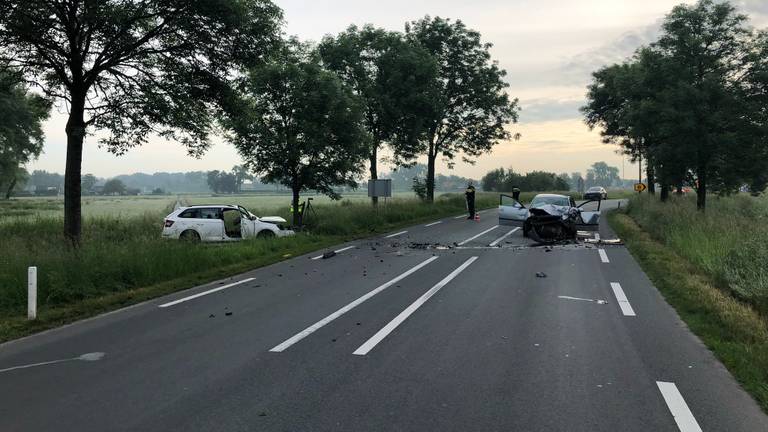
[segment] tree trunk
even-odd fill
[[[81,233],[81,173],[83,146],[85,131],[84,113],[85,97],[83,93],[82,97],[73,96],[69,118],[65,129],[67,137],[67,151],[65,177],[64,224],[65,235],[74,245],[79,245]]]
[[[369,154],[370,164],[370,180],[374,180],[378,179],[377,170],[377,153],[378,143],[376,143],[372,149],[370,156]],[[376,206],[378,203],[378,197],[374,195],[371,199],[373,206]]]
[[[427,201],[431,203],[434,202],[435,176],[435,163],[436,157],[434,145],[431,141],[429,147],[428,157],[427,174],[426,182],[427,192]]]
[[[300,190],[301,188],[294,183],[292,187],[292,207],[293,211],[292,218],[292,223],[294,227],[302,228],[303,211],[302,213],[299,208]]]
[[[668,200],[669,196],[669,190],[670,186],[664,181],[662,181],[660,185],[661,189],[660,194],[660,199],[662,202],[666,202]]]
[[[646,166],[646,171],[648,186],[648,191],[649,195],[655,195],[655,181],[656,183],[655,174],[655,170],[652,163],[650,159],[647,159]]]
[[[8,200],[10,199],[12,193],[17,181],[16,177],[14,177],[11,181],[5,195],[5,199]]]
[[[696,192],[697,196],[697,209],[705,212],[706,202],[707,180],[707,168],[704,166],[700,166],[697,173],[697,188]]]

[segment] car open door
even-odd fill
[[[501,194],[500,196],[499,213],[499,225],[517,226],[521,228],[529,216],[529,210],[521,203],[509,195]]]
[[[579,210],[579,219],[577,222],[577,228],[580,230],[593,231],[597,231],[599,227],[601,200],[597,199],[598,200],[589,200],[582,203],[577,206]],[[581,208],[587,204],[597,202],[597,207],[595,210],[593,205],[587,206],[589,209]]]

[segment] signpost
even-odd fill
[[[636,183],[634,186],[634,190],[639,193],[640,193],[646,190],[647,188],[647,186],[643,183]]]
[[[378,179],[376,180],[368,180],[368,197],[392,197],[392,179]]]

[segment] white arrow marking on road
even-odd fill
[[[334,251],[334,253],[340,253],[350,249],[352,249],[355,247],[354,245],[339,249]],[[323,258],[323,255],[319,255],[311,258],[313,260],[317,260]]]
[[[298,333],[287,340],[271,349],[270,352],[281,352],[293,345],[339,317],[346,313],[377,294],[424,267],[438,258],[437,256],[433,256],[393,279],[369,292],[319,321]]]
[[[703,432],[686,403],[678,389],[674,383],[657,381],[657,385],[678,427],[681,432]]]
[[[478,234],[463,241],[459,243],[458,242],[458,246],[462,246],[467,243],[491,231],[497,228],[498,228],[499,225],[494,225],[494,226]]]
[[[466,261],[442,280],[435,285],[423,295],[416,300],[385,326],[352,353],[356,355],[365,355],[369,352],[380,342],[385,338],[421,306],[425,303],[441,289],[476,260],[479,258],[477,256],[473,256]]]
[[[520,229],[519,227],[511,230],[499,238],[495,240],[491,243],[488,245],[492,247],[495,246],[509,236]]]
[[[581,301],[594,302],[600,304],[605,304],[608,303],[604,300],[597,300],[593,299],[581,298],[568,296],[564,296],[560,295],[562,296],[558,296],[558,298],[572,300]]]
[[[255,278],[248,278],[240,281],[221,286],[216,288],[177,300],[167,303],[158,306],[161,308],[165,308],[168,307],[191,300],[213,293],[235,286],[240,284],[249,282],[255,280]]]
[[[105,353],[101,352],[95,352],[91,353],[87,353],[77,357],[50,361],[17,366],[7,368],[3,369],[0,369],[0,373],[8,372],[10,371],[35,367],[73,361],[95,361],[99,360],[104,357]]]
[[[618,303],[622,311],[625,316],[636,316],[636,315],[627,298],[620,284],[616,282],[611,282],[611,286]]]

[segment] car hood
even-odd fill
[[[267,223],[278,224],[284,223],[288,222],[283,218],[278,216],[268,216],[266,217],[261,217],[260,216],[259,221]]]
[[[571,207],[548,204],[542,204],[544,205],[539,205],[530,209],[530,213],[536,215],[545,215],[560,216],[568,212]]]

